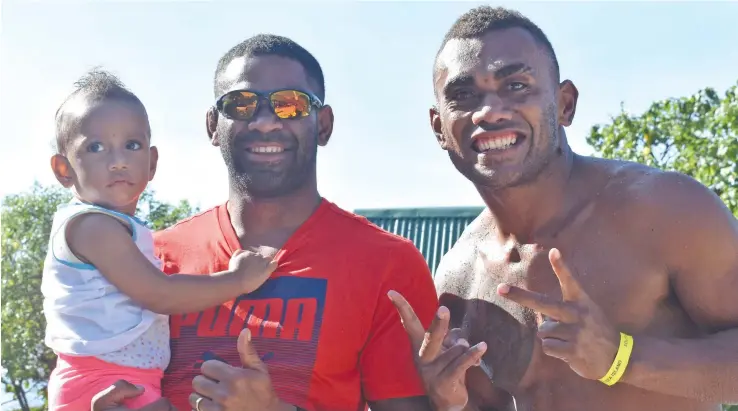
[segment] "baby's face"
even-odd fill
[[[138,199],[154,175],[157,159],[156,149],[150,146],[150,131],[147,114],[142,107],[127,101],[107,100],[89,107],[84,120],[81,124],[80,133],[70,141],[66,155],[74,175],[73,187],[77,196],[82,200],[132,215],[135,210]]]

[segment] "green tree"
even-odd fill
[[[8,196],[2,199],[2,269],[2,350],[3,384],[7,392],[13,393],[22,410],[29,411],[27,394],[34,393],[46,399],[46,382],[55,363],[55,356],[43,343],[45,328],[45,321],[42,310],[42,297],[40,293],[41,276],[54,212],[59,205],[70,200],[71,196],[67,190],[35,184],[28,192]],[[198,211],[186,201],[173,205],[155,200],[153,191],[146,191],[139,202],[138,216],[149,223],[153,230],[165,228]]]
[[[603,157],[639,162],[662,169],[677,171],[691,176],[706,185],[719,195],[728,207],[738,216],[738,84],[729,88],[722,97],[712,88],[706,88],[689,97],[673,98],[653,103],[647,111],[640,115],[631,115],[622,110],[609,124],[593,126],[586,141]]]

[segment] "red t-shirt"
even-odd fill
[[[254,346],[269,369],[275,391],[282,401],[310,410],[364,410],[368,401],[424,395],[424,391],[413,363],[410,343],[395,308],[386,295],[391,288],[403,294],[414,308],[425,327],[429,326],[438,304],[432,277],[423,257],[410,241],[382,230],[364,218],[342,210],[324,199],[317,210],[291,237],[277,255],[278,268],[269,280],[256,291],[199,313],[171,316],[171,361],[162,383],[163,394],[181,410],[189,410],[188,397],[192,390],[191,383],[204,360],[219,359],[235,366],[241,366],[236,343],[240,330],[247,325],[252,333]],[[225,204],[196,215],[154,235],[156,247],[166,273],[211,273],[226,270],[232,253],[240,247]]]

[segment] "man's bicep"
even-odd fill
[[[386,294],[390,290],[394,290],[403,295],[413,308],[425,329],[429,326],[437,308],[437,299],[430,272],[426,263],[422,256],[413,246],[408,244],[393,254],[376,304],[368,339],[362,352],[360,360],[363,393],[367,401],[376,401],[393,398],[402,398],[424,395],[423,386],[414,364],[414,356],[408,335],[405,331],[395,307]]]
[[[662,252],[672,276],[672,284],[680,303],[693,320],[710,331],[717,331],[738,326],[738,301],[735,297],[735,291],[738,287],[738,221],[721,201],[713,192],[690,178],[672,177],[679,184],[670,192],[675,197],[665,199],[662,225],[668,227],[661,232],[659,241],[666,245]]]

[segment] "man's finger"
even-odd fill
[[[441,350],[444,337],[447,332],[450,315],[448,308],[441,306],[437,311],[429,329],[425,334],[424,339],[419,354],[419,359],[421,363],[427,363],[433,361]]]
[[[244,328],[241,332],[238,338],[238,350],[242,365],[247,368],[260,371],[267,372],[267,367],[261,360],[251,341],[251,334],[249,328]]]
[[[469,350],[469,345],[465,340],[461,339],[457,344],[439,354],[433,362],[427,365],[427,368],[431,374],[439,374],[458,358],[464,354]]]
[[[508,299],[558,321],[567,322],[575,322],[577,318],[575,313],[570,307],[563,303],[548,296],[503,283],[498,286],[497,290],[500,295]]]
[[[458,340],[462,338],[462,330],[459,328],[454,328],[449,330],[444,338],[443,342],[443,346],[446,350],[456,344]]]
[[[578,301],[584,294],[580,284],[572,274],[572,272],[564,261],[560,251],[556,248],[552,248],[549,253],[549,261],[559,281],[564,301]]]
[[[487,346],[485,342],[481,342],[467,350],[460,355],[447,365],[443,371],[444,374],[448,375],[453,379],[461,379],[469,368],[476,365],[480,362],[483,355],[486,352]]]
[[[196,375],[192,381],[192,387],[195,393],[211,399],[217,403],[227,396],[227,394],[224,387],[213,380],[202,375]]]
[[[573,342],[575,335],[577,325],[569,324],[551,320],[546,320],[539,326],[537,334],[539,338],[543,339],[552,338],[560,340]]]
[[[230,379],[234,373],[234,367],[222,361],[218,360],[208,360],[203,362],[200,368],[201,374],[210,379],[216,381],[221,381]]]
[[[425,334],[425,330],[421,322],[408,302],[401,294],[393,290],[388,292],[388,296],[396,308],[400,316],[403,325],[410,338],[414,353],[419,353]]]
[[[542,348],[545,354],[552,357],[560,359],[567,362],[571,359],[574,354],[574,346],[571,342],[567,341],[560,340],[555,338],[546,338],[542,340]]]
[[[221,407],[210,399],[206,397],[200,395],[196,393],[191,393],[188,399],[190,406],[193,411],[197,410],[202,411],[219,411],[223,409]]]
[[[113,407],[120,404],[125,400],[137,397],[144,392],[143,388],[132,384],[124,380],[118,380],[109,387],[98,393],[92,398],[90,406],[92,411],[99,411],[111,409]]]

